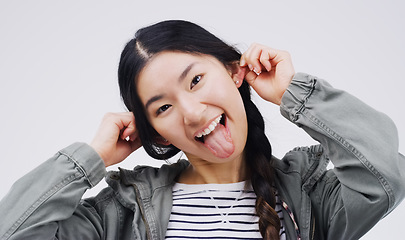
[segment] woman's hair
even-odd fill
[[[230,68],[240,60],[241,55],[234,47],[230,46],[203,28],[193,23],[180,20],[170,20],[161,22],[138,30],[133,39],[129,41],[122,52],[118,72],[119,85],[122,98],[129,111],[133,112],[136,120],[136,126],[145,151],[155,159],[169,159],[181,150],[172,145],[168,146],[161,144],[157,140],[160,136],[149,123],[145,110],[137,91],[136,81],[139,74],[146,64],[154,55],[164,51],[172,51],[196,54],[211,55],[220,61],[225,67]],[[247,117],[248,127],[248,133],[244,156],[250,172],[252,186],[257,196],[256,205],[256,212],[259,217],[259,228],[262,235],[265,239],[279,239],[280,221],[278,216],[274,209],[276,202],[275,197],[272,161],[271,146],[264,132],[264,123],[262,115],[251,100],[250,88],[245,80],[239,89],[244,105]]]

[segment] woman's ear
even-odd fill
[[[230,73],[232,78],[234,82],[238,89],[242,84],[244,79],[244,78],[247,72],[246,73],[247,68],[245,67],[240,67],[238,63],[235,63],[230,66]]]

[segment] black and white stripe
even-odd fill
[[[176,183],[173,189],[173,206],[166,235],[166,239],[263,239],[258,228],[258,217],[255,213],[255,206],[256,196],[251,186],[245,187],[245,182],[227,184],[202,184],[192,185]],[[277,201],[276,210],[282,220],[281,204]],[[280,232],[281,239],[285,239],[285,234],[283,226]]]

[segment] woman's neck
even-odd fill
[[[188,158],[191,164],[186,170],[182,172],[178,179],[179,183],[191,184],[224,183],[233,183],[242,181],[247,180],[247,167],[244,158],[240,156],[239,158],[222,163],[216,163],[204,160],[193,158]]]

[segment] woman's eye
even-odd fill
[[[171,105],[167,104],[165,105],[164,105],[157,109],[159,110],[156,111],[156,115],[158,115],[162,113],[168,109],[169,109]]]
[[[195,76],[192,80],[190,84],[190,89],[192,89],[195,85],[199,83],[202,77],[201,75],[196,75],[198,76]]]

